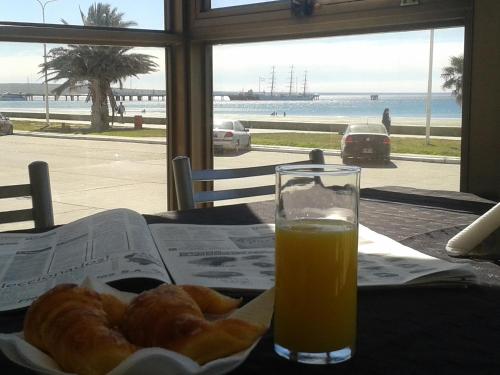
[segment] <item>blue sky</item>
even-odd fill
[[[290,67],[293,63],[300,87],[303,80],[304,71],[308,70],[308,89],[314,92],[426,92],[429,45],[429,30],[407,32],[387,33],[287,41],[214,46],[214,89],[236,91],[258,89],[260,79],[262,88],[269,86],[271,67],[276,66],[276,82],[278,90],[287,90]],[[43,45],[37,44],[0,42],[0,82],[41,82],[38,65],[42,62]],[[442,82],[440,75],[442,68],[447,65],[450,57],[463,53],[463,28],[436,29],[435,36],[433,79],[433,91],[440,92]],[[111,0],[110,4],[119,8],[125,15],[124,19],[137,21],[139,28],[163,29],[163,0]],[[35,22],[41,22],[41,8],[35,0],[17,0],[14,4],[7,0],[0,0],[0,20]],[[61,17],[73,24],[81,24],[79,6],[86,12],[93,0],[58,0],[48,4],[46,10],[47,23],[60,23]],[[138,48],[134,51],[155,55],[162,69],[158,72],[125,82],[125,87],[165,89],[164,52],[162,48]],[[262,1],[213,0],[214,7],[239,3],[253,3]]]
[[[138,22],[138,28],[155,29],[164,29],[163,0],[107,0],[102,2],[109,4],[113,7],[117,7],[121,12],[125,13],[125,19]],[[90,5],[95,3],[95,0],[57,0],[47,4],[45,10],[46,22],[49,23],[59,24],[62,17],[70,24],[81,25],[81,20],[79,11],[79,7],[86,13]],[[42,22],[42,11],[39,3],[35,0],[0,0],[0,20],[7,21],[32,22]],[[44,4],[46,0],[40,0]]]

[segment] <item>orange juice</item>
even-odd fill
[[[274,323],[275,329],[275,343],[293,352],[317,353],[330,352],[350,347],[353,351],[355,344],[357,309],[357,225],[338,220],[300,220],[278,225],[276,229],[276,291]]]

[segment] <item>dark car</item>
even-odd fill
[[[341,156],[344,163],[347,163],[349,158],[359,159],[382,160],[388,163],[390,160],[390,139],[385,127],[381,124],[363,124],[357,125],[353,124],[348,126],[341,140]]]

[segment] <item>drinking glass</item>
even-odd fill
[[[360,169],[356,166],[316,165],[284,165],[276,168],[276,273],[274,327],[275,352],[281,356],[294,361],[316,364],[327,364],[344,362],[354,355],[356,341],[357,301],[357,264],[359,185]]]

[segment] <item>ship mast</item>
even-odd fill
[[[290,72],[289,90],[289,96],[293,95],[292,94],[293,80],[293,75],[294,67],[295,66],[291,65]]]
[[[265,78],[263,77],[259,77],[259,93],[261,93],[261,83],[264,82],[265,82]]]
[[[304,98],[306,96],[307,82],[307,70],[305,70],[304,73],[304,79],[303,90],[303,94]]]
[[[271,78],[271,85],[270,94],[272,97],[274,92],[275,78],[275,66],[272,67]]]

